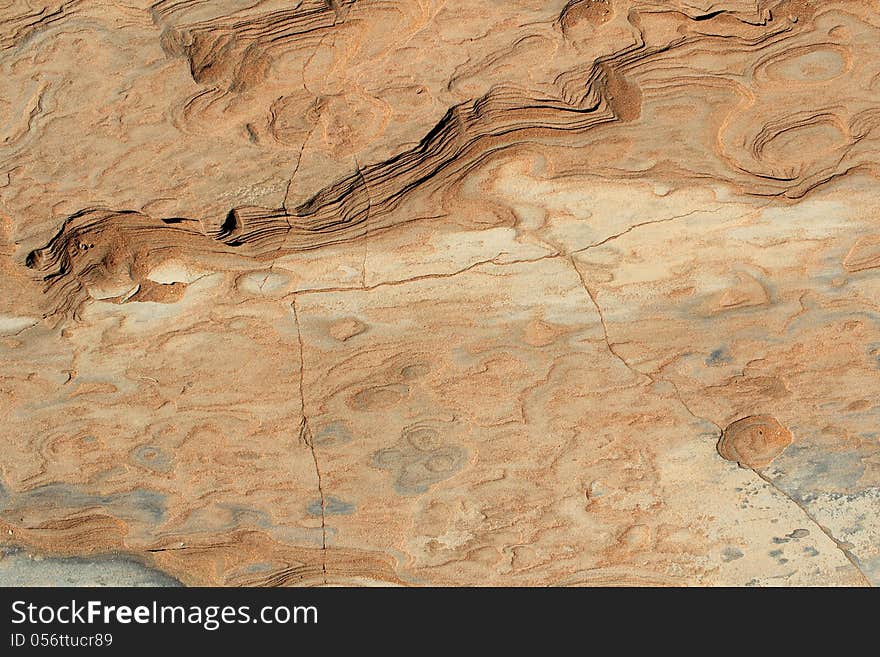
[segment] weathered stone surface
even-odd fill
[[[739,463],[742,467],[762,468],[770,464],[792,441],[792,434],[774,418],[766,415],[757,415],[740,419],[727,426],[724,430],[718,444],[718,452],[725,459]]]
[[[735,0],[716,1],[597,0],[490,2],[308,0],[103,2],[14,0],[0,5],[0,526],[6,558],[0,559],[0,583],[82,581],[110,562],[115,582],[251,585],[369,584],[436,585],[859,585],[880,583],[880,445],[878,438],[880,250],[877,234],[880,144],[880,5],[877,1]],[[774,418],[763,435],[741,423],[752,416]]]

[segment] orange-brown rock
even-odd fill
[[[742,467],[759,468],[767,466],[792,443],[792,434],[774,418],[768,415],[756,415],[739,419],[726,427],[718,443],[718,452],[725,459],[739,463]]]
[[[148,582],[217,585],[403,584],[408,585],[819,585],[880,584],[880,402],[880,237],[880,17],[878,0],[220,0],[7,0],[0,3],[0,557],[0,584],[45,582],[76,563],[89,578],[113,559],[126,578],[138,567]]]

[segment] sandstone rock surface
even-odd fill
[[[109,562],[116,578],[195,585],[875,585],[880,583],[880,238],[880,3],[876,0],[302,0],[129,0],[10,0],[0,4],[0,486],[0,583],[42,583],[75,562],[78,583]],[[768,433],[739,424],[758,415]]]
[[[790,432],[771,416],[761,415],[745,417],[732,423],[724,429],[718,444],[719,454],[726,459],[739,463],[742,467],[762,468],[768,465],[790,445],[793,439]]]

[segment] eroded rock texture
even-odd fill
[[[106,562],[136,580],[229,585],[389,584],[638,585],[880,584],[880,401],[880,227],[880,3],[875,0],[461,0],[260,0],[109,2],[13,0],[0,3],[0,415],[0,524],[9,557],[0,561],[0,581],[45,581],[21,555],[41,554],[57,569]]]

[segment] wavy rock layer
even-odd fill
[[[880,232],[875,225],[880,153],[880,2],[606,0],[479,2],[336,0],[119,3],[14,1],[0,6],[0,292],[0,441],[0,524],[10,559],[0,560],[0,580],[45,582],[21,555],[46,554],[55,570],[116,559],[123,577],[225,585],[370,584],[647,585],[880,584],[880,451],[876,383],[880,357]],[[733,430],[755,417],[772,419],[772,445],[752,429]]]

